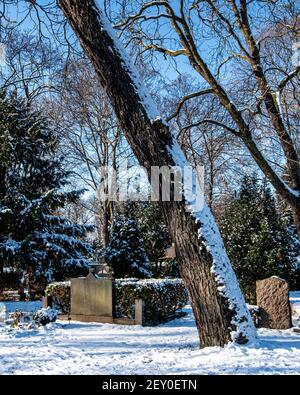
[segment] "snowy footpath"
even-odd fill
[[[147,374],[280,374],[300,374],[300,335],[290,330],[279,331],[260,329],[258,343],[247,347],[231,345],[224,348],[215,347],[198,350],[198,337],[191,309],[187,306],[186,310],[187,316],[157,327],[123,326],[107,324],[91,324],[75,322],[68,323],[59,321],[37,330],[10,330],[6,327],[0,326],[0,374]],[[296,307],[300,307],[300,293],[294,293],[292,301]]]

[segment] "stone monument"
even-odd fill
[[[291,311],[289,299],[289,284],[284,280],[275,276],[262,280],[256,281],[256,290],[257,304],[260,309],[260,314],[261,318],[259,322],[259,327],[275,329],[288,329],[292,327]]]
[[[71,319],[88,322],[113,322],[113,309],[112,286],[112,279],[99,277],[91,271],[86,278],[77,278],[71,279]]]

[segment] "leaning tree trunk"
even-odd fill
[[[160,202],[172,238],[175,242],[180,271],[190,298],[199,333],[201,347],[210,346],[222,346],[231,341],[243,344],[255,338],[255,330],[248,310],[223,244],[220,234],[209,208],[205,206],[201,212],[195,213],[186,211],[186,202]],[[59,6],[78,37],[85,52],[92,62],[101,83],[108,95],[128,141],[140,164],[145,167],[150,177],[151,166],[185,166],[187,162],[178,145],[173,139],[168,127],[160,118],[150,97],[140,81],[137,73],[107,20],[100,9],[96,7],[94,0],[57,0]]]

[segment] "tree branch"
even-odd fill
[[[237,136],[239,136],[240,135],[238,131],[218,121],[210,119],[203,119],[201,121],[187,125],[181,129],[178,135],[177,136],[177,140],[183,132],[193,127],[197,127],[203,124],[204,124],[208,123],[213,124],[222,128]]]
[[[213,92],[214,94],[213,89],[206,89],[204,90],[192,93],[188,95],[184,96],[178,104],[176,111],[167,118],[167,122],[171,121],[174,118],[179,115],[179,113],[181,110],[186,101],[187,101],[193,98],[202,96],[208,94],[212,94]]]
[[[300,71],[300,65],[290,73],[284,78],[281,81],[278,86],[278,89],[281,94],[282,92],[288,83],[296,76],[297,76]]]

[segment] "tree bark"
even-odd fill
[[[255,330],[235,275],[227,256],[220,234],[210,211],[206,205],[200,213],[191,213],[186,210],[186,201],[181,202],[160,202],[171,236],[175,242],[180,271],[189,295],[199,333],[201,347],[210,346],[222,346],[231,341],[243,344],[255,338]],[[140,82],[126,55],[103,14],[95,5],[94,0],[56,0],[80,41],[85,52],[92,62],[101,83],[108,95],[128,141],[140,164],[146,168],[150,179],[151,166],[183,166],[186,160],[173,138],[167,125],[155,115],[154,106]]]

